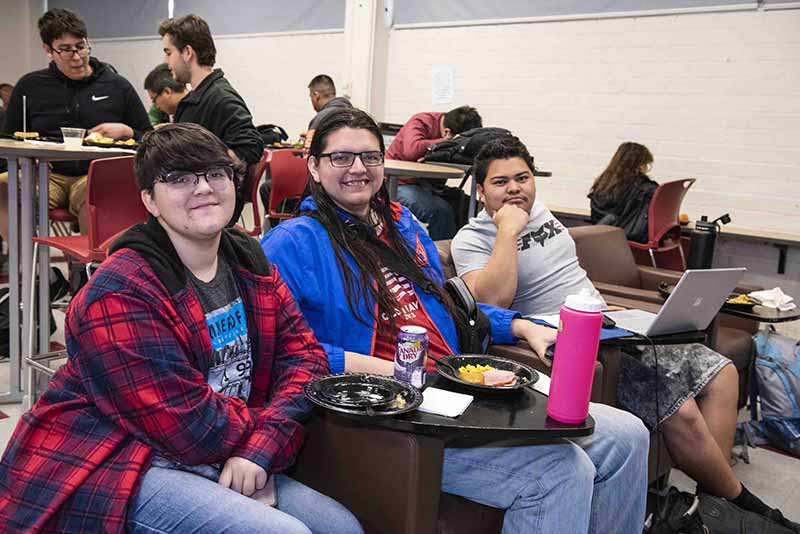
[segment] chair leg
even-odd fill
[[[35,325],[35,311],[36,307],[34,304],[35,300],[35,290],[37,283],[38,251],[39,247],[39,243],[35,241],[33,249],[33,256],[34,260],[32,269],[31,284],[29,291],[31,305],[29,310],[25,310],[29,315],[29,322],[28,320],[29,329],[26,333],[28,336],[28,346],[31,351],[30,357],[33,353],[33,348]]]
[[[656,268],[658,267],[656,261],[653,249],[648,249],[649,254],[650,256],[652,267]]]
[[[35,320],[35,291],[37,278],[38,254],[39,243],[35,241],[33,249],[33,257],[34,259],[32,268],[31,285],[28,289],[30,297],[30,309],[24,311],[28,314],[28,329],[24,334],[28,336],[28,346],[31,353],[27,355],[23,355],[22,360],[24,363],[26,357],[32,357],[34,353],[33,347],[35,327],[34,318]],[[23,400],[23,409],[28,410],[36,400],[33,398],[34,392],[32,388],[34,384],[33,371],[30,365],[25,362],[26,386],[26,394]]]
[[[683,248],[679,241],[678,245],[678,249],[681,260],[683,270],[686,270],[687,266],[687,264],[685,256],[683,250]]]

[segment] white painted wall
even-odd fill
[[[0,0],[0,48],[3,52],[0,62],[0,83],[9,83],[14,84],[23,75],[36,68],[41,68],[47,64],[47,59],[41,48],[36,22],[41,13],[42,0]]]
[[[736,226],[800,233],[800,80],[800,10],[732,12],[421,29],[396,29],[390,33],[385,120],[403,123],[413,112],[471,104],[479,109],[486,125],[509,127],[529,145],[540,167],[552,171],[554,177],[537,181],[543,201],[563,206],[588,207],[586,195],[594,177],[602,171],[620,142],[632,139],[648,146],[655,156],[654,177],[661,181],[689,176],[699,179],[685,199],[685,211],[693,218],[730,212]],[[431,106],[431,66],[444,64],[456,67],[454,104]]]
[[[217,66],[223,69],[227,78],[244,99],[253,115],[255,124],[271,123],[283,126],[292,139],[296,139],[301,131],[305,131],[308,123],[315,113],[309,102],[307,84],[316,74],[325,73],[337,80],[341,75],[343,63],[342,53],[344,44],[342,32],[327,33],[279,34],[239,37],[219,37],[215,39],[217,50]],[[102,60],[112,64],[132,82],[149,108],[150,103],[143,86],[145,75],[164,59],[159,38],[141,40],[118,40],[94,41],[93,54]]]

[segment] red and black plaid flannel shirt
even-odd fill
[[[212,391],[204,378],[212,353],[202,307],[190,284],[171,295],[142,256],[130,249],[121,249],[105,262],[75,299],[69,309],[66,331],[69,360],[55,375],[42,399],[19,421],[0,464],[0,532],[123,532],[126,524],[126,513],[153,451],[186,464],[221,462],[234,455],[247,458],[273,473],[290,467],[303,441],[302,420],[310,413],[310,405],[303,395],[303,385],[313,377],[328,373],[327,359],[274,266],[269,276],[255,275],[233,262],[231,266],[245,307],[254,360],[253,384],[248,402]]]

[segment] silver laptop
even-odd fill
[[[706,329],[747,269],[743,268],[686,270],[657,315],[643,310],[627,310],[605,313],[616,322],[616,326],[636,333],[651,336]]]

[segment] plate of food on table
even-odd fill
[[[435,358],[436,370],[442,377],[467,388],[485,391],[515,391],[527,386],[532,386],[539,378],[538,373],[528,365],[508,359],[489,355],[463,354],[459,355],[452,355],[441,358]]]
[[[119,140],[104,136],[97,132],[88,134],[84,139],[84,145],[90,146],[105,147],[136,149],[138,145],[135,139]]]

